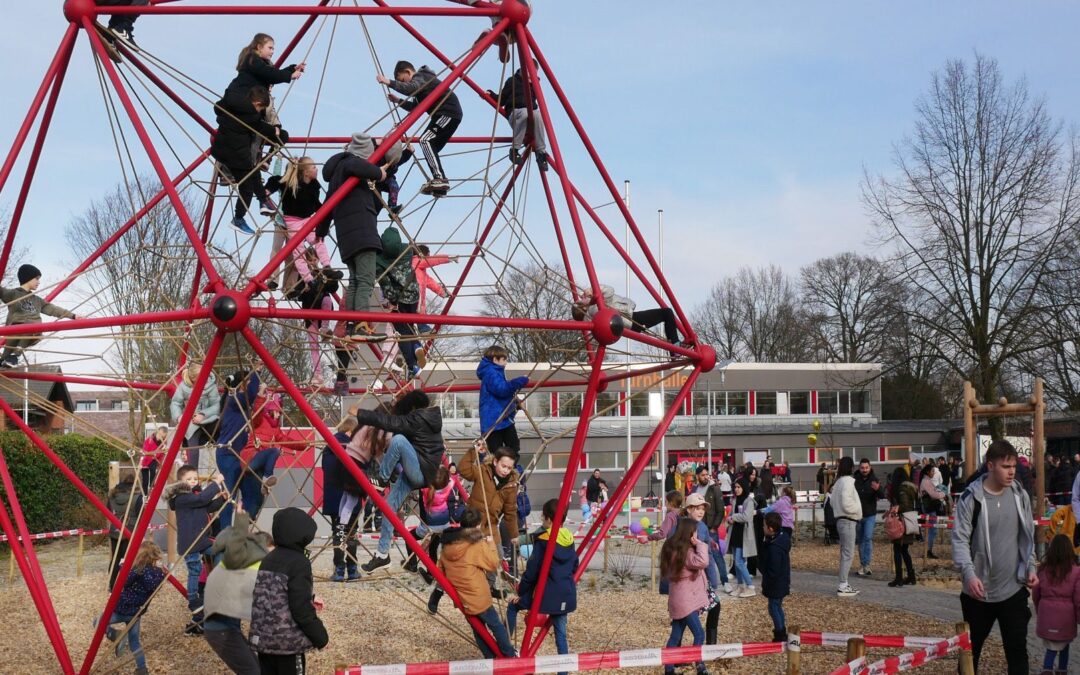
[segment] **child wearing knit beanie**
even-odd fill
[[[59,318],[76,318],[74,313],[46,301],[34,293],[40,285],[41,271],[31,264],[24,264],[17,270],[17,276],[20,286],[13,288],[0,287],[0,300],[7,306],[8,312],[6,325],[41,323],[41,314],[45,314]],[[27,349],[38,343],[42,339],[40,333],[28,333],[7,338],[0,362],[0,368],[11,368],[18,365],[19,356]]]

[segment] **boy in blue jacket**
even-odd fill
[[[768,600],[768,610],[774,626],[773,641],[787,641],[785,614],[782,607],[783,600],[790,592],[790,552],[791,544],[790,535],[782,529],[782,520],[779,513],[771,512],[764,516],[764,530],[765,534],[763,550],[759,557],[759,568],[762,573],[762,593]]]
[[[516,393],[528,383],[528,378],[523,376],[507,381],[505,375],[508,353],[506,349],[499,345],[493,345],[485,351],[476,371],[477,376],[481,383],[479,403],[481,434],[486,436],[488,449],[491,453],[503,446],[511,448],[520,455],[520,443],[514,424],[514,420],[517,410]]]
[[[562,527],[555,535],[555,549],[543,597],[540,601],[538,611],[551,617],[558,654],[568,654],[567,627],[567,615],[576,609],[576,585],[574,577],[578,567],[578,559],[572,534],[569,529]],[[511,597],[507,609],[507,624],[511,634],[515,632],[517,614],[523,610],[527,610],[534,605],[534,591],[538,581],[545,550],[550,542],[558,500],[552,499],[545,502],[542,511],[543,533],[536,538],[516,595]]]
[[[184,465],[177,470],[177,482],[167,486],[163,495],[171,510],[175,511],[178,550],[183,553],[187,571],[187,594],[189,610],[193,613],[192,620],[185,629],[185,634],[192,636],[202,635],[202,601],[199,590],[199,579],[202,569],[202,556],[208,552],[212,544],[209,533],[210,513],[219,508],[223,491],[224,476],[215,473],[210,484],[200,490],[198,470],[191,465]]]

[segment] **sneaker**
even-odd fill
[[[184,636],[189,637],[201,637],[204,633],[203,627],[200,624],[192,622],[187,625],[184,630]]]
[[[429,585],[434,582],[434,578],[432,574],[425,568],[420,568],[419,573],[425,584]]]
[[[333,389],[334,395],[341,397],[347,396],[349,393],[349,386],[347,381],[335,381],[334,387]]]
[[[449,191],[449,184],[447,180],[442,178],[433,178],[425,183],[421,188],[420,192],[425,195],[438,197],[443,196]]]
[[[730,583],[726,583],[723,585],[723,589],[725,593],[731,594],[733,593],[733,589]]]
[[[409,379],[411,380],[418,379],[423,369],[418,365],[409,368]]]
[[[870,576],[871,574],[869,568],[864,566],[860,568],[855,572],[856,576],[863,577]]]
[[[435,588],[431,593],[427,604],[428,612],[434,615],[438,613],[438,608],[443,592],[441,588]]]
[[[269,476],[262,481],[261,491],[264,497],[269,495],[271,489],[277,484],[277,480],[276,476]]]
[[[347,581],[355,581],[361,578],[357,565],[354,563],[348,563],[347,566]]]
[[[403,204],[393,204],[388,206],[390,211],[394,215],[398,217],[403,209]]]
[[[328,279],[337,280],[342,280],[344,277],[344,273],[340,270],[329,268],[324,268],[322,273],[324,277]]]
[[[733,588],[729,585],[725,587],[725,591],[736,598],[743,588],[742,584],[736,584]]]
[[[850,586],[850,584],[845,584],[838,587],[837,594],[840,597],[852,597],[858,594],[860,591]]]
[[[257,233],[251,228],[243,217],[234,217],[230,222],[231,227],[240,232],[247,235],[253,235]]]
[[[356,325],[348,338],[355,342],[361,342],[378,343],[386,340],[388,336],[384,333],[376,333],[366,322],[361,322]]]
[[[276,205],[272,201],[268,199],[268,200],[260,202],[260,215],[267,216],[272,216],[276,213],[277,209]]]
[[[415,355],[417,364],[420,368],[424,368],[427,364],[427,360],[426,351],[423,347],[420,347],[415,350]]]
[[[384,555],[382,556],[376,553],[368,562],[360,566],[363,571],[369,574],[380,568],[385,567],[390,565],[390,559],[389,555]]]
[[[333,574],[330,578],[330,581],[335,582],[344,582],[346,579],[345,572],[345,568],[342,564],[342,566],[335,566],[335,570]]]
[[[18,356],[10,356],[0,361],[0,368],[7,369],[14,368],[18,366]]]
[[[416,573],[418,572],[418,559],[414,554],[410,554],[406,561],[403,565],[403,569],[409,572]]]
[[[542,172],[546,172],[548,169],[548,159],[546,153],[538,152],[536,155],[536,160],[538,168]]]
[[[516,148],[511,148],[509,152],[509,158],[512,164],[516,165],[520,163],[521,159],[520,151]]]
[[[134,51],[139,51],[138,46],[134,40],[133,36],[133,32],[129,30],[127,31],[119,29],[113,29],[112,32],[115,37],[123,42],[128,47]]]
[[[738,593],[737,597],[742,598],[748,598],[753,597],[757,595],[755,588],[752,586],[745,586],[742,591]]]

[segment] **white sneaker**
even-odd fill
[[[725,587],[725,591],[736,598],[743,588],[742,584],[736,584],[733,588],[729,585]]]
[[[852,597],[858,594],[860,591],[850,586],[850,584],[845,584],[838,587],[837,594],[840,597]]]
[[[730,583],[726,583],[722,586],[725,593],[731,594],[733,593],[733,589]]]
[[[743,598],[748,598],[756,596],[756,589],[752,586],[746,586],[736,597]]]

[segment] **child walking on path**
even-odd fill
[[[771,512],[765,515],[764,520],[765,535],[759,564],[762,572],[762,593],[768,600],[768,610],[773,623],[773,641],[787,641],[785,613],[782,606],[783,600],[790,592],[790,551],[791,545],[790,534],[782,529],[780,513]]]
[[[710,562],[708,546],[697,538],[697,523],[691,519],[685,518],[680,520],[672,537],[666,541],[661,551],[661,576],[669,581],[668,609],[671,620],[671,633],[666,647],[680,647],[684,633],[688,628],[692,634],[694,647],[705,643],[705,634],[700,621],[699,612],[707,606],[709,601],[705,576],[702,572]],[[695,664],[699,675],[708,673],[707,667],[700,661]],[[674,665],[666,665],[664,673],[670,675],[675,672]]]
[[[115,652],[118,657],[122,655],[125,649],[130,649],[135,658],[136,668],[135,675],[147,675],[148,671],[145,656],[142,650],[140,638],[140,629],[141,617],[145,612],[154,593],[167,575],[161,564],[162,553],[159,547],[152,542],[143,542],[140,547],[110,619],[106,634],[109,640],[116,640],[124,625],[127,625],[127,632],[116,645]]]
[[[0,299],[7,307],[8,311],[6,325],[41,323],[41,314],[55,317],[72,319],[76,318],[75,314],[61,307],[47,302],[35,294],[40,284],[41,271],[30,263],[19,266],[17,276],[20,286],[11,289],[0,287]],[[19,356],[27,349],[37,344],[42,338],[40,333],[31,333],[18,336],[10,336],[6,339],[3,353],[0,357],[0,368],[12,368],[18,365]]]
[[[1038,582],[1033,588],[1033,600],[1037,615],[1036,634],[1043,639],[1046,650],[1043,662],[1043,673],[1068,673],[1069,649],[1077,634],[1077,623],[1080,618],[1080,569],[1075,564],[1075,557],[1070,536],[1059,534],[1052,539],[1038,575]],[[1055,659],[1058,665],[1054,669]]]
[[[508,358],[508,351],[500,345],[493,345],[484,351],[482,358],[476,370],[477,377],[480,381],[479,409],[480,413],[480,432],[485,435],[488,448],[492,451],[504,446],[513,449],[516,453],[520,453],[520,443],[514,422],[517,410],[516,394],[528,383],[528,377],[520,376],[508,381],[505,376],[505,369]]]
[[[318,180],[318,168],[312,158],[305,156],[290,162],[283,176],[272,176],[266,183],[267,193],[281,192],[280,206],[288,232],[288,237],[292,238],[307,224],[308,220],[322,205],[320,194],[322,187]],[[323,269],[322,273],[327,279],[341,280],[344,276],[341,271],[332,269],[332,261],[323,239],[312,230],[304,239],[304,245],[297,246],[292,252],[292,260],[301,278],[309,285],[314,284],[314,275],[307,261],[305,253],[308,247],[314,250]]]

